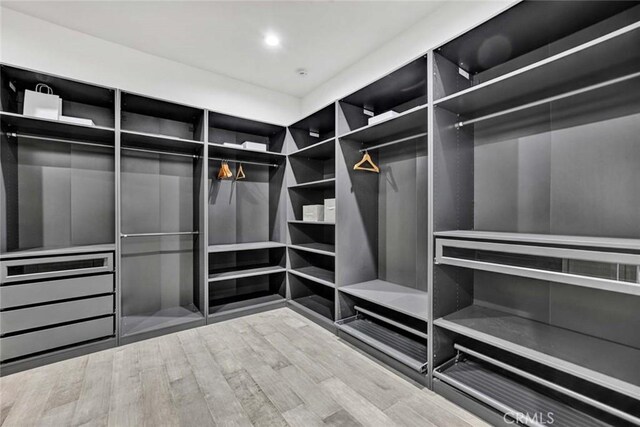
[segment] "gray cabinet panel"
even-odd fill
[[[114,313],[114,297],[111,295],[99,297],[65,302],[21,309],[7,311],[0,313],[0,333],[5,334],[82,319],[110,314]]]
[[[64,279],[31,283],[0,287],[0,309],[4,309],[8,308],[74,298],[113,292],[114,288],[114,281],[113,274],[102,275]]]
[[[114,321],[113,316],[83,322],[61,326],[13,336],[0,339],[0,361],[5,361],[35,353],[50,350],[61,347],[95,339],[103,338],[114,335]]]

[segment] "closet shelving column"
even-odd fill
[[[284,152],[286,131],[284,127],[213,112],[209,112],[208,137],[209,156],[208,161],[208,265],[209,321],[217,321],[233,317],[284,306],[286,302],[286,249],[285,180],[286,156]],[[246,142],[262,144],[267,151],[241,146]],[[219,176],[219,172],[226,163],[231,173],[230,177]]]
[[[290,296],[289,306],[299,312],[331,330],[335,330],[335,239],[336,227],[334,221],[305,221],[303,217],[303,205],[324,205],[326,199],[335,199],[335,104],[331,104],[288,127],[287,141],[290,167],[287,172],[288,198],[287,213],[289,234],[288,247],[288,280]]]
[[[114,255],[115,220],[114,147],[115,143],[114,114],[115,90],[7,65],[1,65],[0,151],[2,184],[0,215],[0,369],[3,375],[70,357],[114,346],[116,342],[115,333],[116,304]],[[58,115],[48,118],[29,116],[25,110],[25,90],[33,91],[39,83],[46,83],[59,98],[62,115],[92,120],[92,124],[70,123],[59,119]]]
[[[552,414],[556,424],[568,425],[640,424],[640,345],[638,304],[640,300],[640,229],[639,216],[640,148],[636,137],[640,129],[640,5],[636,2],[524,2],[435,51],[434,206],[435,213],[434,318],[434,390],[494,422],[502,422],[505,413]],[[480,46],[494,34],[509,38],[515,48],[508,54],[478,63]],[[530,34],[547,34],[549,39],[540,39]],[[542,17],[555,16],[551,25]]]
[[[205,160],[204,127],[205,119],[204,110],[121,91],[120,168],[120,191],[121,197],[120,230],[121,247],[120,270],[121,308],[120,343],[126,343],[205,324],[205,293],[202,260],[206,247],[200,232],[203,212]]]
[[[337,237],[338,328],[340,336],[357,345],[423,384],[427,383],[428,357],[427,353],[429,309],[427,289],[427,110],[427,57],[422,57],[339,101],[337,114],[338,132],[336,188],[337,220],[340,231]],[[379,173],[353,169],[367,153],[380,169]],[[383,118],[374,118],[385,113]]]

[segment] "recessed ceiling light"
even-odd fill
[[[270,33],[265,36],[264,41],[267,46],[272,47],[276,47],[280,45],[280,40],[278,36],[274,34]]]

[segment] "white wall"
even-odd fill
[[[301,118],[316,111],[322,107],[359,89],[413,60],[430,50],[459,35],[498,14],[521,0],[497,0],[491,1],[480,0],[450,1],[437,9],[424,19],[382,46],[376,51],[350,66],[302,98]]]
[[[266,89],[237,80],[161,58],[62,27],[0,6],[0,61],[18,66],[121,89],[248,118],[284,125],[288,125],[299,118],[300,99],[295,97]]]

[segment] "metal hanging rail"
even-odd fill
[[[174,152],[165,151],[148,149],[139,148],[124,146],[121,147],[122,150],[136,151],[139,152],[144,152],[156,154],[175,156],[181,157],[198,158],[202,156],[194,154],[186,154]]]
[[[9,137],[22,138],[47,141],[54,142],[58,142],[78,145],[99,147],[106,148],[114,149],[113,145],[94,143],[65,139],[59,138],[55,138],[43,137],[34,135],[26,134],[20,134],[12,132],[3,132],[3,134]]]
[[[423,132],[423,133],[416,134],[411,136],[395,140],[380,144],[370,147],[364,148],[359,150],[361,153],[373,150],[392,145],[408,141],[410,140],[427,136],[427,132]]]
[[[458,344],[454,344],[454,348],[459,351],[479,359],[531,381],[573,398],[589,405],[597,408],[610,414],[635,424],[640,425],[640,419],[629,414],[569,389],[544,379],[485,355],[464,347]]]
[[[249,164],[262,166],[277,167],[280,165],[273,163],[258,162],[250,161],[236,160],[224,158],[216,157],[209,157],[209,160],[214,160],[226,162],[236,163]]]
[[[142,237],[156,237],[161,236],[184,235],[198,235],[199,233],[197,230],[192,232],[169,232],[147,233],[137,233],[121,234],[120,236],[121,238]]]
[[[567,98],[595,90],[619,83],[639,77],[640,77],[640,72],[636,72],[631,74],[582,88],[529,103],[476,118],[456,123],[455,127],[459,129],[464,126],[476,123],[509,114],[538,106],[559,100]]]

